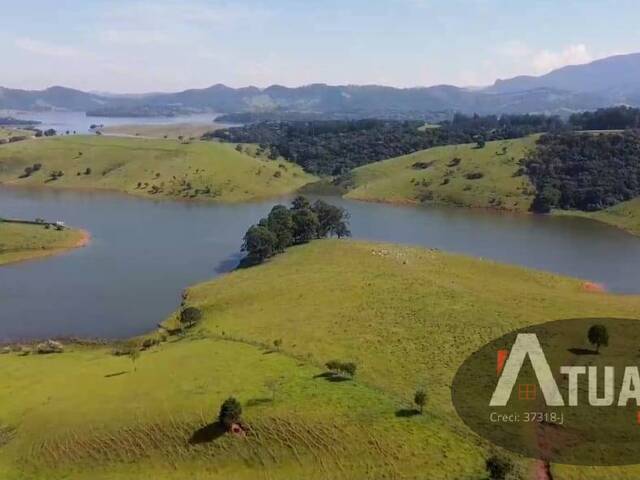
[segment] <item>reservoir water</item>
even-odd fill
[[[280,199],[244,204],[193,203],[149,200],[116,194],[0,188],[0,214],[7,217],[58,219],[91,232],[92,240],[90,246],[58,256],[0,267],[0,341],[57,336],[123,337],[144,332],[152,328],[178,306],[181,291],[187,286],[231,270],[240,258],[240,244],[244,232],[274,205],[289,200]],[[602,283],[611,291],[621,293],[640,293],[640,238],[588,219],[525,215],[436,207],[402,206],[355,202],[332,196],[326,200],[344,206],[351,214],[353,238],[427,246],[578,277]]]

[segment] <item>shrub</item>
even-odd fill
[[[202,319],[202,314],[200,310],[195,307],[191,306],[184,309],[180,312],[180,323],[185,326],[190,327]]]
[[[484,177],[484,174],[481,172],[473,172],[465,175],[465,178],[469,180],[474,180],[479,179]]]
[[[511,461],[507,458],[496,455],[492,455],[491,457],[486,460],[486,469],[490,479],[493,480],[504,480],[507,476],[513,469],[513,465]]]

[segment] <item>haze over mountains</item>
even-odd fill
[[[402,89],[375,85],[359,86],[334,86],[316,84],[293,88],[275,85],[262,89],[254,87],[232,88],[219,84],[203,89],[194,89],[173,93],[153,93],[142,95],[121,95],[90,93],[58,86],[39,91],[30,91],[0,87],[0,109],[30,110],[63,109],[118,116],[171,114],[192,111],[212,111],[220,113],[280,110],[359,116],[402,117],[435,115],[450,112],[489,114],[534,112],[560,114],[621,104],[640,106],[640,53],[609,57],[587,64],[563,67],[541,76],[520,76],[505,80],[498,80],[491,86],[479,89],[471,89],[445,85]]]

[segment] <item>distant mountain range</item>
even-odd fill
[[[0,109],[29,110],[58,109],[84,111],[94,115],[125,116],[173,115],[193,111],[212,111],[220,113],[284,111],[307,112],[317,114],[338,114],[359,117],[375,116],[392,118],[439,116],[454,112],[487,114],[492,113],[543,113],[562,114],[620,104],[640,106],[640,53],[610,57],[587,64],[563,67],[541,76],[521,76],[505,80],[497,80],[492,86],[479,89],[469,89],[446,85],[404,89],[374,85],[364,86],[333,86],[317,84],[293,88],[276,85],[261,89],[255,87],[231,88],[221,84],[202,89],[194,89],[173,93],[152,93],[141,95],[117,95],[87,92],[56,86],[40,91],[0,88]]]

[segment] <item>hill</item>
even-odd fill
[[[24,355],[24,351],[0,355],[5,395],[0,396],[0,473],[9,478],[68,478],[72,480],[151,477],[160,479],[275,478],[422,478],[425,472],[438,479],[484,478],[484,461],[491,447],[470,433],[452,410],[449,387],[456,370],[465,357],[486,342],[516,327],[558,318],[605,315],[631,317],[640,307],[640,297],[587,293],[580,281],[435,251],[390,245],[328,240],[294,248],[262,266],[241,270],[188,289],[185,302],[202,310],[203,320],[184,336],[172,336],[142,352],[134,364],[127,356],[114,356],[110,345],[68,344],[62,355]],[[220,402],[232,394],[242,402],[247,430],[246,438],[222,435],[213,422]],[[637,467],[603,469],[553,466],[554,478],[635,478]],[[339,381],[324,373],[323,363],[334,358],[357,363],[356,378]],[[412,394],[419,385],[427,388],[428,400],[424,416],[412,411]],[[533,463],[513,457],[523,479]],[[164,339],[156,334],[146,338]]]
[[[407,203],[429,202],[469,207],[494,208],[523,211],[529,209],[535,190],[526,176],[522,175],[520,161],[528,150],[535,147],[536,135],[523,138],[489,142],[482,148],[477,148],[476,144],[455,145],[433,148],[367,165],[353,170],[346,180],[346,185],[350,187],[346,197],[360,200]]]
[[[598,93],[613,103],[636,103],[640,98],[640,53],[612,56],[582,65],[572,65],[563,67],[541,76],[520,76],[505,80],[498,80],[485,91],[493,93],[502,94],[527,91],[544,88],[561,90],[579,93]]]
[[[43,186],[59,188],[104,189],[157,198],[193,198],[223,201],[242,201],[286,194],[294,191],[315,178],[294,164],[253,157],[245,153],[236,151],[234,146],[210,142],[179,142],[174,140],[108,137],[104,136],[69,136],[31,140],[0,146],[0,183],[27,186]]]
[[[81,230],[66,228],[60,232],[53,228],[45,229],[44,225],[17,224],[0,221],[0,266],[4,264],[61,253],[70,249],[83,246],[88,242],[88,233]]]

